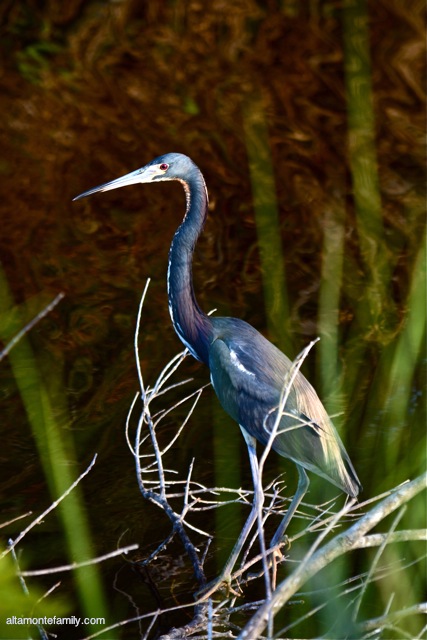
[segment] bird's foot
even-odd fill
[[[291,544],[288,536],[284,535],[278,543],[274,544],[275,540],[275,536],[271,543],[271,547],[272,551],[271,556],[271,565],[272,587],[273,592],[276,588],[277,580],[277,570],[278,566],[285,560],[284,550],[288,550],[290,548]]]
[[[286,558],[282,551],[283,547],[290,548],[291,544],[288,537],[284,535],[284,537],[280,543],[273,544],[273,539],[270,546],[266,553],[267,553],[267,563],[266,568],[272,571],[273,579],[273,583],[274,581],[277,570],[277,566],[283,562]],[[251,573],[249,574],[249,578],[252,580],[259,578],[263,576],[265,572],[263,567],[260,571]]]
[[[241,597],[243,592],[238,582],[236,589],[232,585],[232,577],[230,573],[222,572],[218,577],[202,587],[194,593],[194,598],[199,601],[204,601],[218,591],[225,591],[227,597],[231,595],[235,597]],[[268,568],[272,570],[272,575],[273,591],[275,587],[277,568],[286,558],[282,550],[288,550],[291,545],[289,537],[285,535],[276,543],[274,535],[270,547],[267,552],[268,556]],[[250,573],[248,577],[251,580],[261,577],[264,573],[264,569],[259,572]],[[244,570],[240,570],[234,575],[241,575]]]
[[[288,536],[283,534],[280,538],[276,536],[277,532],[276,533],[273,537],[270,544],[270,550],[276,549],[280,551],[282,549],[289,550],[291,546],[291,542]]]
[[[194,598],[199,601],[203,601],[212,596],[216,592],[223,589],[226,593],[226,597],[233,596],[238,597],[242,597],[242,592],[239,588],[239,592],[234,589],[231,584],[231,575],[221,575],[204,586],[194,593]]]

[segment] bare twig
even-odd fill
[[[6,346],[0,353],[0,361],[6,357],[14,346],[20,341],[25,334],[29,333],[36,324],[53,310],[54,307],[64,298],[65,294],[60,292],[52,301],[29,322],[10,340]]]
[[[427,602],[423,602],[394,612],[391,612],[386,615],[364,621],[358,624],[358,628],[362,631],[368,631],[380,629],[390,625],[395,622],[400,621],[406,617],[418,614],[427,614]]]
[[[14,518],[13,519],[0,524],[0,529],[3,528],[7,527],[12,524],[21,519],[31,516],[34,513],[31,511],[29,511],[25,513]]]
[[[100,563],[111,558],[128,553],[139,548],[139,544],[132,544],[117,550],[89,560],[77,563],[73,563],[56,567],[45,569],[24,571],[20,571],[18,575],[20,576],[29,577],[59,573],[74,570],[82,567]]]
[[[95,454],[91,462],[87,468],[60,497],[56,500],[41,514],[24,529],[14,540],[10,540],[7,548],[0,554],[0,558],[6,556],[25,536],[32,528],[38,524],[40,524],[45,516],[56,508],[63,499],[67,497],[85,476],[90,472],[94,465],[98,454]]]

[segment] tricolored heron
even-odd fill
[[[195,245],[202,231],[208,209],[208,194],[202,173],[189,157],[176,153],[170,153],[156,158],[144,167],[117,179],[84,192],[75,199],[133,184],[178,180],[184,187],[186,198],[185,217],[175,233],[170,249],[167,277],[169,309],[174,329],[193,357],[209,366],[212,385],[223,408],[239,424],[247,445],[255,490],[254,504],[244,528],[222,573],[223,577],[228,578],[243,544],[256,519],[257,509],[256,499],[259,480],[256,441],[266,446],[273,428],[277,429],[272,445],[273,449],[296,464],[299,475],[298,488],[285,515],[272,540],[273,547],[282,540],[288,524],[308,488],[309,482],[305,469],[326,479],[353,498],[357,496],[362,487],[349,457],[333,424],[311,384],[298,372],[289,391],[285,407],[280,416],[277,415],[285,381],[292,368],[292,361],[248,323],[238,318],[208,316],[199,307],[194,294],[192,278],[192,264]]]

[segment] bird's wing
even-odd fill
[[[276,420],[286,375],[290,372],[292,363],[270,343],[267,352],[264,342],[259,349],[256,342],[246,349],[244,343],[218,336],[211,345],[209,352],[209,362],[213,387],[224,409],[250,434],[263,444],[267,445],[273,427],[278,430],[272,448],[285,457],[326,478],[351,495],[357,495],[359,483],[346,451],[332,422],[313,388],[302,374],[298,373],[287,397],[286,405],[280,419]]]
[[[221,338],[216,338],[209,348],[209,363],[211,374],[211,380],[216,393],[224,409],[252,435],[265,445],[268,440],[269,433],[263,426],[266,418],[271,410],[278,406],[280,399],[280,388],[276,383],[276,373],[272,373],[269,364],[269,359],[258,353],[256,347],[249,352],[233,341]]]
[[[313,471],[325,475],[331,480],[329,471],[339,450],[339,445],[333,436],[334,428],[325,411],[326,423],[323,415],[318,414],[319,421],[314,420],[311,410],[320,402],[311,386],[302,375],[298,374],[297,379],[301,377],[305,384],[298,384],[298,393],[294,384],[288,393],[286,403],[282,415],[277,418],[286,374],[291,370],[291,361],[286,368],[283,363],[274,361],[275,351],[265,353],[265,348],[258,354],[256,347],[248,351],[236,341],[218,338],[210,346],[210,358],[211,382],[224,409],[255,438],[264,445],[268,444],[273,428],[277,434],[271,446],[280,454]],[[318,402],[311,402],[310,394],[311,390]],[[281,376],[276,376],[279,367]]]
[[[307,469],[311,470],[327,479],[350,495],[356,497],[362,488],[356,473],[339,435],[335,427],[312,386],[303,375],[299,373],[294,382],[294,388],[296,396],[297,418],[294,422],[299,422],[299,426],[287,430],[287,424],[284,420],[284,430],[279,433],[273,445],[274,449],[283,455],[291,457],[295,462],[299,462]],[[289,455],[290,450],[294,453]]]

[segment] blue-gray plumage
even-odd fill
[[[249,324],[237,318],[207,316],[196,303],[192,281],[192,263],[195,244],[202,230],[207,215],[208,199],[205,183],[200,171],[189,157],[176,153],[169,153],[155,159],[143,168],[81,194],[78,198],[132,184],[176,180],[182,183],[186,196],[186,214],[173,239],[170,250],[168,272],[168,293],[170,314],[175,331],[194,357],[209,366],[212,384],[222,406],[240,426],[247,442],[254,476],[256,463],[254,457],[255,439],[266,446],[275,421],[286,376],[291,372],[292,363],[285,355]],[[291,388],[272,448],[280,454],[296,463],[300,476],[299,488],[281,526],[273,539],[275,545],[279,542],[290,519],[308,486],[305,469],[324,477],[352,497],[356,497],[361,489],[361,485],[341,440],[314,389],[299,371]]]

